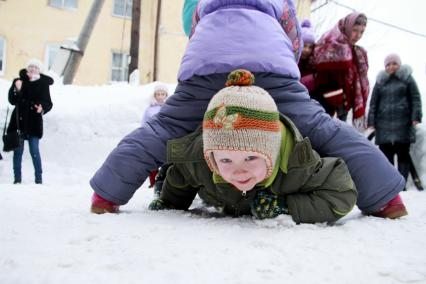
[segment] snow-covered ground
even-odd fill
[[[320,225],[295,225],[287,215],[272,220],[258,221],[248,218],[226,218],[205,214],[176,211],[153,212],[146,209],[154,194],[145,184],[128,204],[122,207],[122,214],[93,215],[89,211],[91,191],[88,181],[110,151],[123,136],[138,126],[153,88],[151,84],[138,87],[123,85],[88,87],[54,85],[51,89],[54,106],[51,112],[45,116],[45,137],[40,141],[44,173],[44,185],[35,185],[33,181],[33,167],[26,147],[23,165],[23,185],[13,185],[12,153],[3,153],[4,160],[0,161],[0,284],[55,283],[277,283],[426,283],[426,193],[417,191],[411,183],[402,195],[410,214],[399,220],[387,220],[363,216],[357,209],[334,226]],[[418,128],[420,140],[413,148],[417,163],[426,184],[426,128],[422,124]],[[11,82],[0,80],[0,123],[4,122],[7,101],[6,94]]]

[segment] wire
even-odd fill
[[[311,10],[311,14],[312,13],[320,9],[324,6],[328,4],[328,0],[326,0],[324,3],[315,8]]]
[[[426,35],[424,34],[418,33],[401,27],[391,24],[384,22],[380,20],[368,17],[368,20],[382,24],[393,28],[396,29],[418,36],[425,38],[426,38]]]
[[[379,20],[374,18],[368,17],[368,20],[393,28],[408,33],[421,37],[426,38],[426,35],[403,28],[386,22]],[[334,0],[326,0],[326,2],[318,7],[317,7],[310,12],[312,13],[323,7],[329,3],[329,2],[347,9],[352,11],[356,11],[357,10],[351,7],[340,3]]]

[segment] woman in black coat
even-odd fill
[[[38,185],[42,183],[42,169],[41,158],[39,150],[39,141],[43,135],[43,115],[50,111],[52,107],[49,86],[53,84],[53,80],[51,77],[41,74],[42,64],[38,59],[33,59],[28,62],[26,69],[22,69],[19,74],[19,78],[14,79],[8,95],[9,102],[15,106],[10,121],[7,132],[12,132],[19,129],[24,139],[28,141],[30,151],[35,171],[35,181]],[[21,167],[24,148],[24,142],[22,146],[15,150],[13,156],[14,182],[16,184],[22,181]]]
[[[385,59],[385,70],[379,73],[373,91],[370,103],[368,121],[368,125],[376,130],[375,142],[393,165],[394,163],[394,156],[397,155],[399,172],[407,179],[410,168],[410,158],[409,154],[410,144],[415,142],[415,131],[414,127],[421,122],[422,116],[422,110],[420,94],[416,83],[414,79],[411,75],[412,71],[411,67],[407,65],[401,65],[401,60],[397,54],[390,54]]]

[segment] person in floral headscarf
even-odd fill
[[[317,43],[315,50],[315,61],[317,72],[317,83],[321,88],[322,93],[328,106],[327,109],[330,115],[336,114],[340,120],[346,121],[348,112],[352,109],[354,126],[358,129],[366,129],[365,110],[369,92],[369,84],[367,75],[368,69],[368,60],[366,50],[356,44],[362,37],[366,27],[367,22],[367,18],[363,13],[354,12],[339,20],[336,26],[322,36]]]

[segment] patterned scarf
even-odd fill
[[[353,109],[353,119],[363,118],[365,114],[365,110],[369,92],[369,84],[367,75],[368,69],[368,60],[366,51],[360,46],[350,44],[349,38],[356,20],[361,13],[354,12],[339,20],[338,24],[332,29],[323,35],[318,42],[315,48],[315,61],[318,70],[345,70],[345,80],[343,88],[347,98],[346,111]]]

